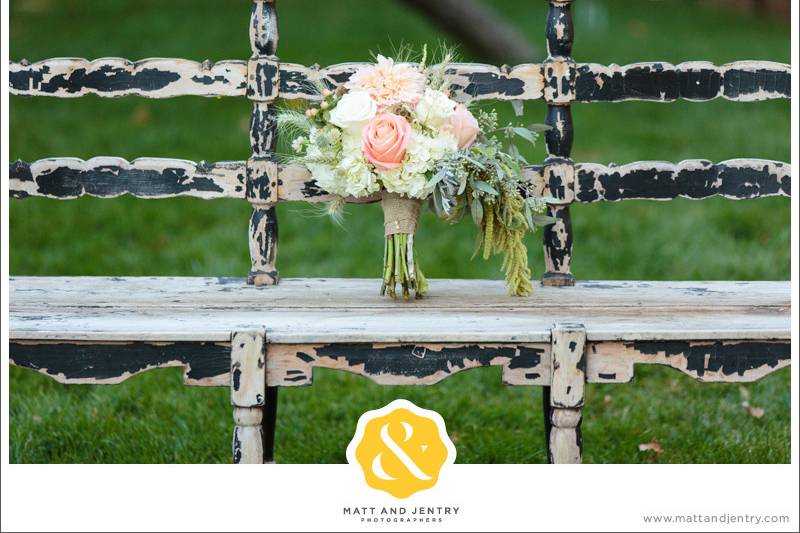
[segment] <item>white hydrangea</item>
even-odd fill
[[[320,188],[332,194],[342,195],[346,195],[344,184],[340,178],[336,168],[330,165],[314,163],[305,164],[310,171],[313,179]]]
[[[366,196],[379,190],[380,186],[377,177],[361,154],[359,149],[358,153],[354,151],[347,153],[343,153],[343,156],[336,168],[341,177],[346,195],[357,197]]]
[[[416,131],[409,144],[404,162],[404,168],[413,173],[425,173],[433,169],[438,161],[449,155],[457,150],[457,141],[454,136],[448,133],[441,133],[437,136],[433,137],[417,132]]]
[[[425,92],[416,105],[415,109],[416,119],[423,124],[433,129],[438,129],[443,126],[450,116],[454,114],[456,103],[450,99],[441,91],[426,88]]]
[[[400,168],[389,171],[385,171],[379,173],[384,188],[389,192],[393,192],[416,198],[424,198],[426,194],[425,188],[427,181],[425,174],[414,173],[405,168]]]

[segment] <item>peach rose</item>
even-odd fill
[[[462,104],[457,104],[455,111],[450,117],[444,129],[454,135],[458,142],[459,149],[466,149],[474,143],[479,131],[479,126],[477,121],[470,111]]]
[[[364,129],[362,139],[362,151],[366,159],[374,165],[378,170],[391,170],[400,167],[412,134],[410,125],[404,117],[391,113],[378,113]]]

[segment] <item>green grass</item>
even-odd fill
[[[231,423],[227,390],[183,387],[178,370],[153,371],[117,386],[62,386],[30,371],[10,370],[10,449],[12,462],[227,462]],[[65,203],[36,199],[11,202],[10,262],[13,275],[245,275],[249,266],[246,235],[249,206],[238,201],[83,199]],[[633,202],[572,207],[576,238],[572,271],[580,279],[788,279],[790,266],[790,209],[785,198],[749,202],[709,201]],[[633,385],[589,386],[584,425],[585,459],[590,462],[789,462],[789,370],[746,386],[752,404],[766,409],[761,420],[746,415],[737,385],[701,385],[667,368],[639,368]],[[316,372],[314,387],[281,390],[276,455],[279,462],[341,462],[359,414],[401,396],[442,413],[456,441],[460,462],[544,462],[539,390],[502,387],[497,368],[463,372],[432,388],[380,387],[358,377],[330,372]],[[11,98],[11,157],[29,160],[51,156],[91,157],[97,155],[173,157],[207,161],[248,158],[248,103],[243,99],[35,99]],[[111,0],[17,0],[11,2],[11,58],[35,60],[58,56],[180,57],[215,60],[248,57],[248,2]],[[634,160],[755,157],[789,161],[789,101],[752,103],[708,102],[596,104],[574,106],[576,161],[625,163]],[[586,2],[576,5],[575,60],[619,64],[647,60],[682,61],[700,59],[721,63],[747,58],[789,62],[789,27],[691,2]],[[280,55],[284,61],[325,64],[368,58],[368,50],[391,50],[392,42],[434,43],[443,37],[432,25],[392,0],[335,1],[282,1]],[[378,206],[350,206],[345,228],[337,228],[306,206],[279,205],[281,228],[279,267],[283,276],[378,276],[381,264],[381,215]],[[475,231],[467,224],[449,228],[425,215],[418,238],[423,268],[430,277],[501,277],[498,261],[469,261]],[[538,44],[543,43],[545,2],[495,0],[490,3]],[[539,235],[529,238],[530,262],[541,274],[542,255]],[[542,103],[526,103],[526,122],[540,122],[545,112]],[[655,437],[665,451],[656,459],[636,448]],[[532,161],[544,157],[542,145],[527,154]],[[591,9],[603,16],[588,18],[581,13]],[[506,104],[498,106],[508,120],[512,116]]]

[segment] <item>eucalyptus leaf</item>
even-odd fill
[[[552,128],[551,126],[543,124],[531,124],[527,126],[527,129],[532,132],[545,132],[551,130]]]
[[[529,165],[527,161],[521,154],[515,144],[509,142],[508,148],[508,152],[511,157],[515,160],[525,165]]]
[[[446,172],[445,168],[441,168],[434,175],[427,183],[427,187],[431,187],[437,184],[445,178]]]
[[[543,226],[555,223],[559,220],[557,218],[544,215],[535,215],[532,217],[533,223],[539,226]]]
[[[524,104],[523,100],[511,100],[511,104],[513,109],[516,116],[522,116],[524,113]]]
[[[467,184],[468,179],[466,177],[461,180],[461,181],[459,185],[457,196],[460,196],[465,192]]]
[[[478,168],[482,170],[485,170],[485,165],[476,159],[472,157],[468,156],[465,156],[465,159]]]
[[[499,194],[497,190],[490,185],[484,181],[480,180],[476,180],[472,183],[474,188],[486,193],[496,196]]]
[[[441,191],[439,187],[434,187],[432,197],[433,201],[434,209],[438,216],[441,217],[447,213],[444,207],[443,202]]]
[[[473,200],[470,205],[472,218],[476,226],[480,226],[482,222],[483,214],[483,208],[482,203],[478,200]]]
[[[526,128],[522,127],[513,127],[512,129],[515,134],[520,137],[528,141],[532,144],[536,142],[536,134]]]

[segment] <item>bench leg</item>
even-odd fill
[[[259,464],[264,462],[264,435],[262,425],[264,415],[265,393],[265,336],[263,331],[239,331],[232,334],[231,342],[231,399],[233,407],[234,428],[232,448],[233,454],[233,462],[237,464]]]
[[[582,462],[582,442],[580,424],[582,413],[580,408],[572,409],[552,408],[550,418],[552,426],[549,437],[549,453],[548,457],[551,464],[578,464]]]
[[[264,438],[262,428],[263,408],[259,407],[249,408],[234,407],[233,416],[235,425],[233,434],[232,451],[234,464],[260,464],[264,462],[264,447],[263,442]]]
[[[266,387],[266,404],[264,410],[263,437],[264,463],[274,463],[274,452],[275,432],[277,413],[278,391],[278,387]]]
[[[550,457],[550,438],[552,427],[551,417],[552,409],[550,403],[551,392],[549,386],[544,386],[542,389],[542,406],[543,412],[545,452],[548,458]]]
[[[585,343],[586,337],[585,328],[579,324],[555,324],[551,331],[551,384],[549,392],[549,422],[551,426],[548,439],[550,463],[580,463],[582,459],[582,442],[580,426],[584,399],[585,377]]]

